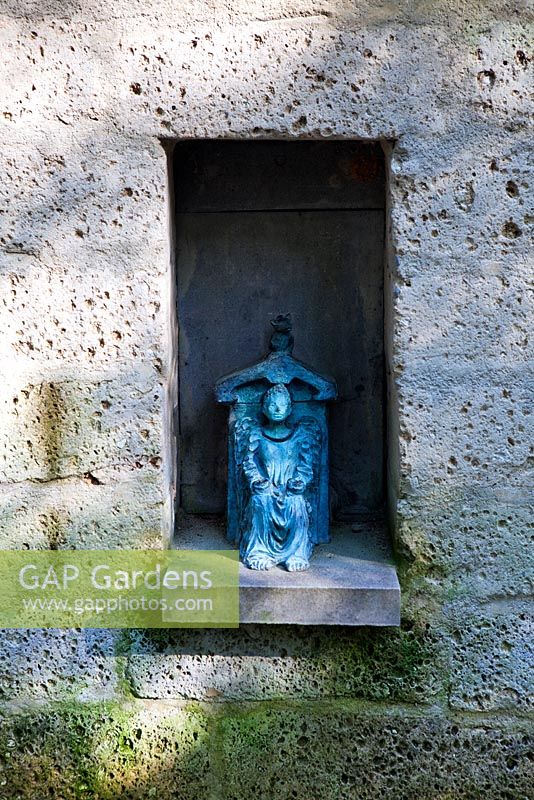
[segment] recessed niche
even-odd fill
[[[175,213],[177,352],[178,369],[177,546],[206,547],[223,546],[227,459],[226,410],[215,403],[214,386],[219,377],[259,361],[267,352],[271,328],[268,320],[280,313],[291,312],[296,357],[336,380],[340,397],[329,408],[330,454],[330,487],[334,543],[317,556],[308,575],[290,579],[278,568],[268,577],[243,573],[243,580],[257,599],[262,586],[279,582],[283,588],[300,581],[312,589],[325,568],[318,568],[319,560],[345,559],[343,577],[332,578],[332,586],[348,588],[358,569],[356,562],[347,566],[347,552],[358,561],[358,541],[368,549],[360,550],[360,578],[363,563],[390,563],[383,519],[385,496],[385,421],[384,316],[385,162],[379,143],[295,141],[203,141],[177,142],[172,158]],[[267,620],[262,609],[250,611],[250,621],[291,621],[276,614]],[[389,582],[389,591],[399,592],[392,565]],[[357,624],[394,624],[395,612],[387,621],[353,622]],[[337,621],[323,611],[314,622]]]

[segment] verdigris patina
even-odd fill
[[[291,572],[308,568],[314,544],[328,541],[329,535],[327,401],[338,396],[335,382],[318,374],[292,357],[293,340],[289,315],[280,315],[271,322],[274,329],[270,344],[270,354],[258,364],[219,380],[215,389],[218,402],[230,404],[228,466],[228,537],[239,545],[241,560],[251,569],[265,570],[281,563]]]

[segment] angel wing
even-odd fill
[[[317,421],[311,417],[304,417],[300,420],[296,433],[299,444],[299,462],[296,470],[310,488],[317,483],[321,453],[322,441],[322,435],[321,428]]]
[[[236,420],[233,431],[235,467],[235,491],[237,520],[239,532],[243,531],[246,521],[247,508],[250,496],[250,485],[252,474],[257,469],[254,457],[259,444],[261,433],[258,423],[249,416]]]
[[[258,423],[249,417],[244,417],[235,421],[233,433],[236,463],[242,467],[249,456],[250,452],[254,452],[257,449],[259,440],[261,434]]]

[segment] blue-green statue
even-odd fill
[[[293,340],[289,315],[281,315],[271,322],[274,328],[268,357],[255,366],[221,379],[217,384],[216,393],[218,401],[231,404],[229,427],[228,501],[228,536],[238,544],[242,561],[251,569],[266,570],[281,564],[290,572],[308,569],[314,544],[329,540],[328,465],[328,435],[325,403],[337,395],[335,382],[323,377],[292,357]]]

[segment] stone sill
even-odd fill
[[[385,527],[379,519],[366,517],[355,523],[332,527],[331,543],[316,546],[310,568],[304,573],[289,573],[280,566],[266,572],[250,570],[240,564],[240,623],[369,626],[398,626],[400,622],[400,588]],[[180,520],[173,546],[177,549],[233,549],[225,535],[224,523],[220,520],[189,515]]]

